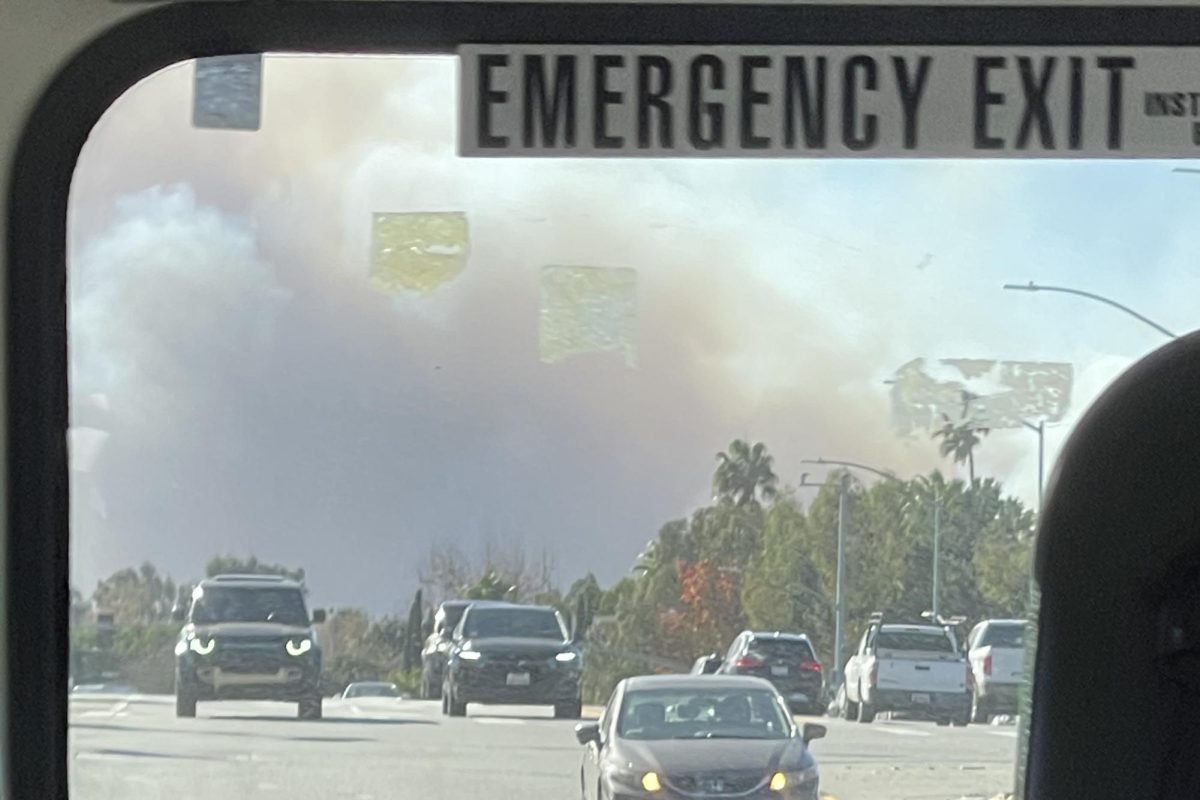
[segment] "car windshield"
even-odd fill
[[[443,629],[448,632],[453,632],[461,620],[468,606],[466,605],[454,605],[445,607],[444,612],[444,622]]]
[[[346,697],[399,697],[400,693],[397,687],[391,684],[358,684],[350,687],[346,693]]]
[[[875,645],[877,650],[916,651],[943,653],[954,653],[955,649],[952,640],[944,632],[936,631],[925,632],[890,630],[885,629],[879,632],[876,638]]]
[[[777,695],[766,689],[741,689],[721,691],[656,689],[631,691],[626,694],[622,705],[617,732],[623,738],[637,740],[688,739],[782,739],[793,735],[794,728]]]
[[[990,646],[1000,648],[1020,648],[1024,647],[1025,625],[989,625],[977,644],[979,647]]]
[[[564,641],[567,635],[557,614],[553,610],[506,608],[480,609],[472,609],[466,614],[462,624],[464,638],[526,637]]]
[[[814,654],[808,643],[800,640],[766,639],[756,639],[750,642],[747,650],[748,654],[769,661],[783,661],[796,662],[814,659]]]
[[[223,587],[205,587],[202,595],[194,600],[191,616],[192,622],[199,625],[226,623],[268,622],[292,626],[307,626],[309,622],[302,593],[298,589],[282,588],[257,588]]]

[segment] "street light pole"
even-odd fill
[[[846,625],[846,591],[845,550],[847,511],[850,478],[848,474],[843,474],[839,482],[836,580],[835,595],[835,639],[834,644],[835,680],[834,689],[839,687],[843,679],[843,642]],[[867,465],[854,462],[819,459],[803,459],[802,463],[839,466],[861,469],[898,483],[903,482],[893,474]],[[938,532],[935,523],[935,538]]]
[[[1031,281],[1027,284],[1004,284],[1003,289],[1033,292],[1044,291],[1065,293],[1080,296],[1106,304],[1119,310],[1131,316],[1148,325],[1169,338],[1174,339],[1179,337],[1163,326],[1126,306],[1107,297],[1084,291],[1065,287],[1049,286],[1036,284]]]
[[[940,606],[939,602],[940,594],[940,515],[941,509],[940,492],[936,492],[935,496],[934,517],[933,573],[932,582],[932,609],[934,621],[940,619]]]
[[[845,549],[847,504],[849,488],[849,474],[843,474],[839,483],[837,548],[837,568],[835,594],[835,646],[834,650],[835,668],[837,677],[835,689],[841,686],[843,665],[843,643],[846,624],[845,570]]]
[[[834,619],[835,626],[834,641],[834,666],[833,675],[834,681],[833,690],[839,688],[844,676],[842,675],[843,643],[846,619],[845,582],[845,549],[847,506],[849,489],[849,474],[843,474],[838,485],[838,507]],[[807,473],[803,473],[799,486],[823,487],[829,484],[807,482]],[[807,460],[803,463],[821,463]]]

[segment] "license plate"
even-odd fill
[[[912,694],[912,702],[915,704],[930,704],[930,694]]]
[[[771,674],[774,676],[787,676],[789,671],[787,666],[771,666]]]
[[[530,686],[530,673],[508,673],[507,678],[507,686]]]

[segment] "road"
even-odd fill
[[[410,700],[327,700],[322,722],[298,722],[292,705],[249,702],[201,703],[197,719],[176,719],[171,696],[73,696],[70,709],[70,790],[74,800],[235,800],[248,797],[287,800],[394,800],[398,798],[435,799],[478,795],[482,780],[489,800],[546,800],[578,797],[579,748],[575,743],[571,722],[549,719],[549,709],[471,706],[467,719],[444,719],[436,703]],[[823,773],[823,789],[838,800],[949,800],[988,797],[1010,789],[1016,740],[1014,727],[977,726],[957,730],[919,722],[879,721],[868,725],[823,718],[829,737],[812,745]]]

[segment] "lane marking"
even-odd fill
[[[893,735],[927,737],[932,734],[929,732],[909,729],[896,727],[878,726],[876,730]]]
[[[1009,738],[1017,738],[1017,732],[1013,731],[987,731],[988,735],[999,736]]]
[[[490,717],[477,717],[471,718],[475,722],[481,724],[514,725],[523,725],[527,724],[527,720],[517,719],[500,718]]]

